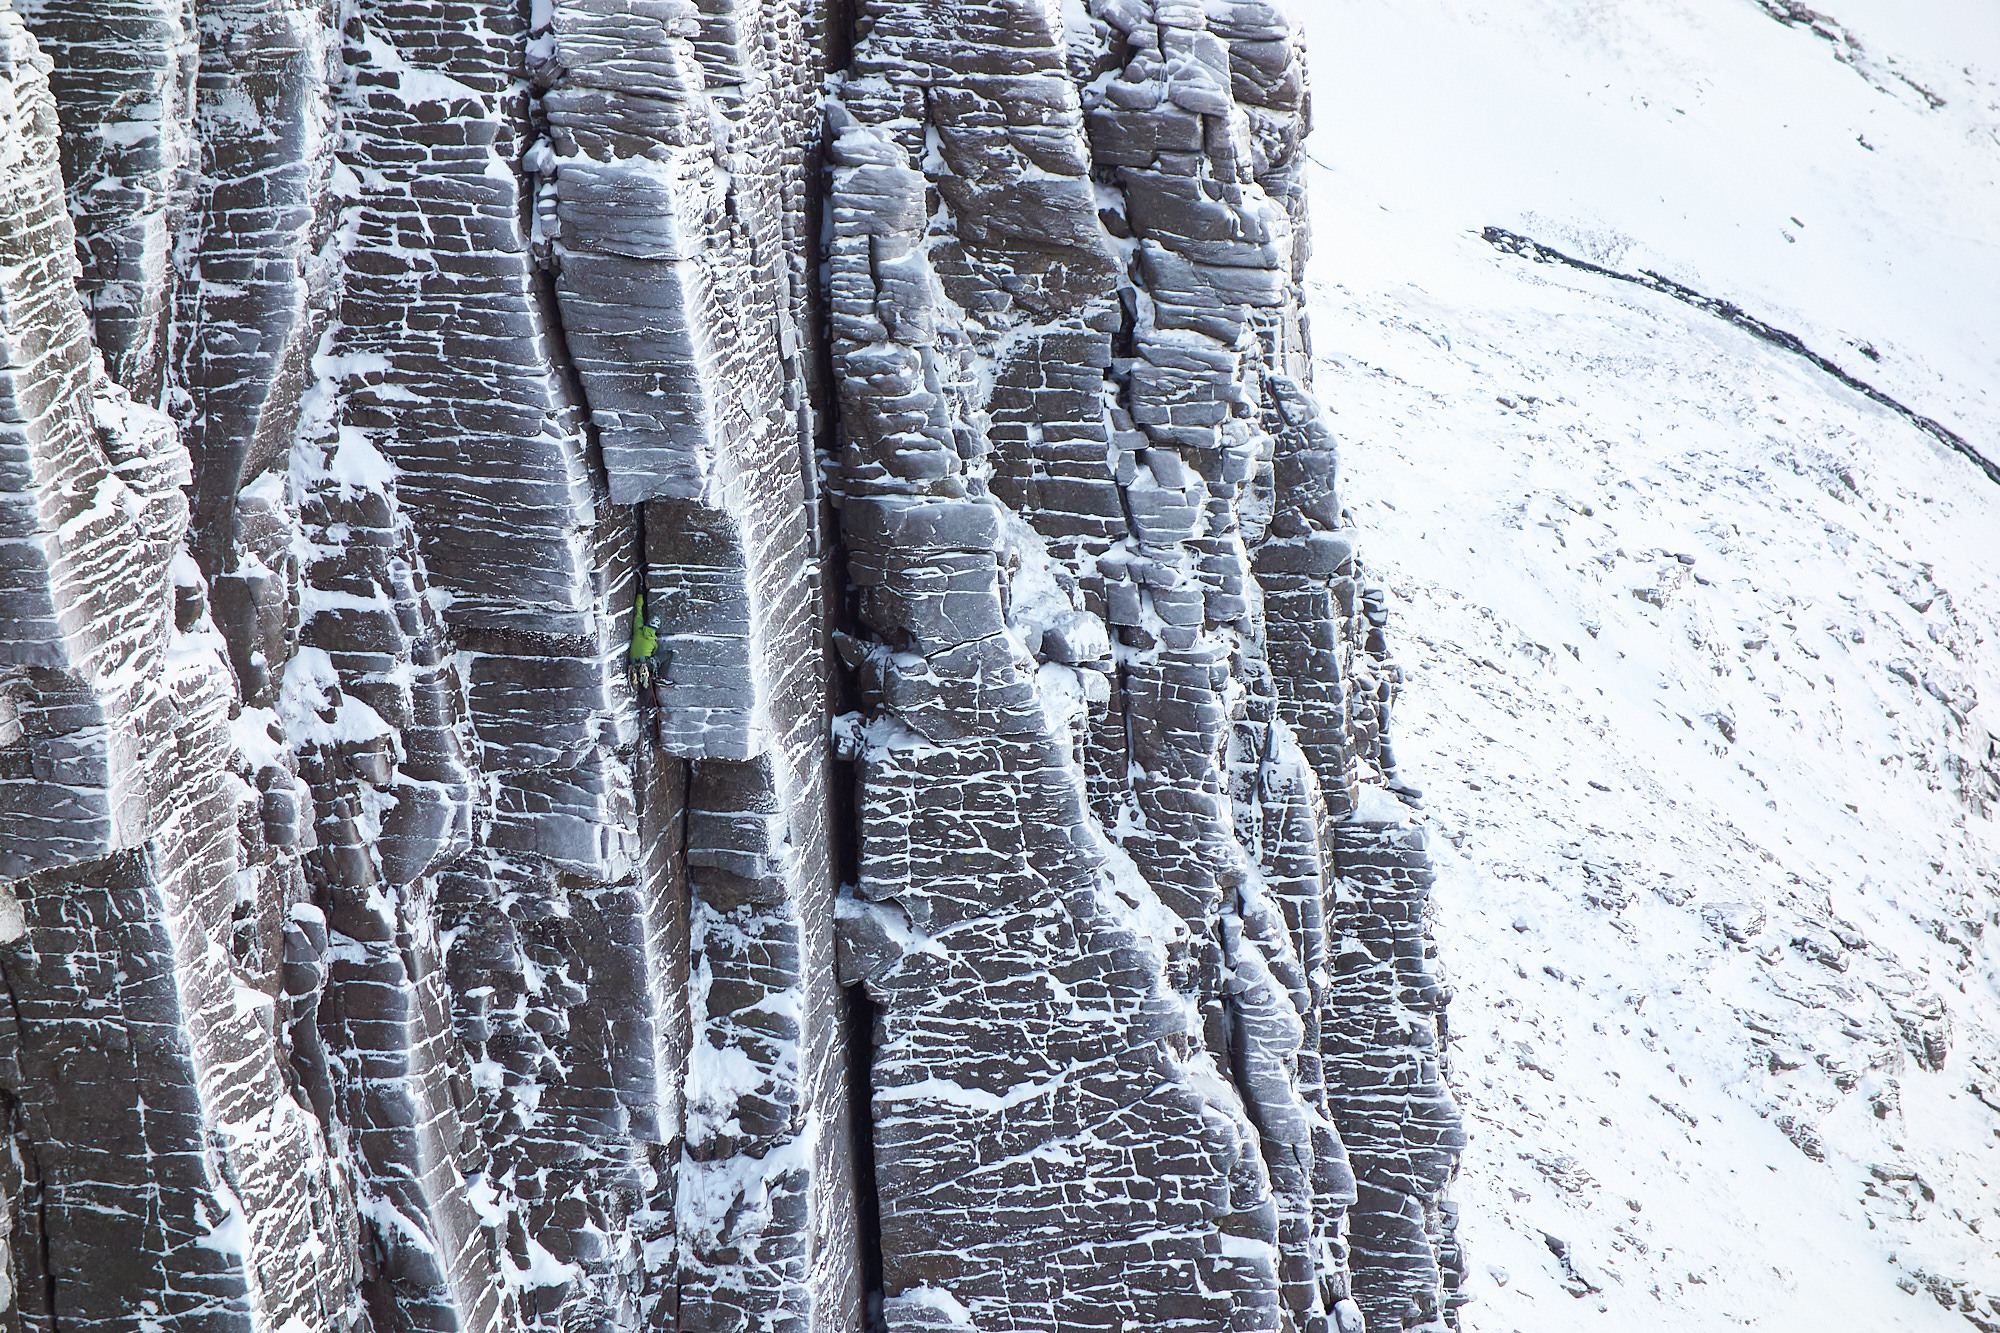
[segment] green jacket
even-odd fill
[[[630,660],[638,661],[653,658],[657,651],[657,633],[645,621],[645,599],[642,592],[636,597],[630,646],[628,655]]]

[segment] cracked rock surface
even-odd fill
[[[1446,999],[1425,922],[1433,869],[1389,743],[1402,671],[1339,484],[1337,443],[1314,393],[1305,313],[1304,46],[1282,10],[1261,0],[924,3],[920,0],[539,0],[524,6],[420,0],[0,1],[0,1213],[0,1322],[25,1330],[1209,1330],[1334,1333],[1455,1326],[1464,1266],[1446,1193],[1465,1139],[1444,1081]]]

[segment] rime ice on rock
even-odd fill
[[[1379,1327],[1433,1321],[1446,1313],[1448,1226],[1438,1202],[1460,1139],[1435,1058],[1438,990],[1421,963],[1422,847],[1371,860],[1372,827],[1353,823],[1360,778],[1389,767],[1382,729],[1395,676],[1336,496],[1333,443],[1310,397],[1297,294],[1302,83],[1291,34],[1270,7],[1104,4],[1067,31],[1046,7],[1002,4],[945,18],[917,4],[863,3],[858,47],[835,96],[829,329],[840,396],[842,528],[864,633],[844,648],[861,684],[861,872],[846,954],[880,1007],[872,1086],[886,1290],[943,1289],[982,1327],[1055,1306],[1054,1321],[1340,1328],[1367,1310]],[[1357,954],[1405,959],[1386,994],[1340,971]],[[1159,1089],[1141,1113],[1096,1089],[1122,1081]],[[938,1324],[933,1303],[885,1306],[892,1327]],[[1349,1059],[1386,1035],[1425,1059]],[[1017,1017],[1001,1035],[977,1021],[996,1011]]]
[[[0,10],[1,509],[0,960],[13,999],[0,1030],[18,1168],[3,1171],[18,1311],[38,1328],[154,1309],[165,1327],[317,1330],[934,1329],[1127,1326],[1349,1333],[1449,1318],[1458,1265],[1443,1191],[1461,1139],[1439,1077],[1441,989],[1426,968],[1422,837],[1389,795],[1386,607],[1356,560],[1301,327],[1303,81],[1295,37],[1271,5],[1134,0],[964,7],[861,0],[848,27],[804,3],[273,4],[103,7],[35,0],[51,64]],[[660,682],[635,698],[622,662],[638,593],[658,616]],[[112,1204],[148,1188],[159,1205],[143,1224]]]
[[[685,1141],[672,1170],[681,1262],[675,1294],[681,1328],[834,1327],[853,1317],[858,1299],[836,993],[831,967],[831,882],[820,626],[821,544],[804,339],[812,266],[808,170],[820,131],[807,16],[787,6],[697,6],[671,0],[658,5],[558,3],[546,45],[530,51],[546,138],[529,151],[540,195],[536,239],[561,309],[566,345],[590,412],[612,505],[640,507],[646,596],[662,613],[664,664],[645,719],[662,760],[686,771],[684,843],[691,955]]]
[[[297,887],[297,857],[272,836],[276,800],[296,795],[282,768],[259,790],[232,734],[230,682],[193,571],[179,549],[188,529],[188,459],[170,424],[107,380],[74,294],[78,271],[59,169],[49,65],[14,13],[0,8],[0,374],[0,513],[5,513],[0,755],[8,929],[0,958],[10,1000],[0,1031],[0,1069],[18,1146],[3,1180],[10,1213],[14,1309],[32,1325],[109,1323],[144,1308],[185,1326],[244,1329],[344,1323],[353,1299],[351,1210],[342,1173],[317,1122],[291,1091],[275,1034],[284,914]]]
[[[175,271],[174,249],[186,233],[200,150],[193,124],[198,40],[193,6],[177,2],[103,5],[63,0],[32,0],[17,7],[51,59],[50,89],[60,109],[62,162],[82,270],[78,282],[95,342],[114,378],[137,396],[156,400],[167,381]]]

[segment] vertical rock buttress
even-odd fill
[[[1408,1329],[1452,1323],[1460,1264],[1444,1194],[1463,1137],[1441,1077],[1443,1004],[1423,924],[1430,870],[1386,740],[1398,672],[1340,495],[1302,318],[1304,57],[1282,10],[1256,0],[1047,3],[312,0],[24,2],[0,14],[0,1078],[6,1318],[21,1327],[315,1330]]]
[[[1306,126],[1301,51],[1281,14],[1266,4],[1101,3],[1084,13],[1021,0],[950,12],[906,0],[860,0],[852,62],[834,84],[828,334],[839,389],[837,493],[857,626],[842,642],[863,706],[844,732],[859,762],[860,866],[853,901],[842,903],[843,966],[868,987],[878,1018],[871,1078],[887,1326],[1286,1328],[1411,1327],[1445,1317],[1449,1226],[1438,1204],[1461,1138],[1438,1071],[1440,989],[1424,969],[1422,843],[1395,797],[1383,729],[1392,685],[1378,590],[1364,581],[1337,497],[1333,441],[1312,398],[1299,292],[1305,226],[1298,148]]]

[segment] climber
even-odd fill
[[[665,662],[661,661],[658,640],[659,617],[647,615],[645,594],[641,591],[635,598],[633,625],[628,655],[628,677],[635,693],[643,699],[649,692],[656,679],[665,669]]]

